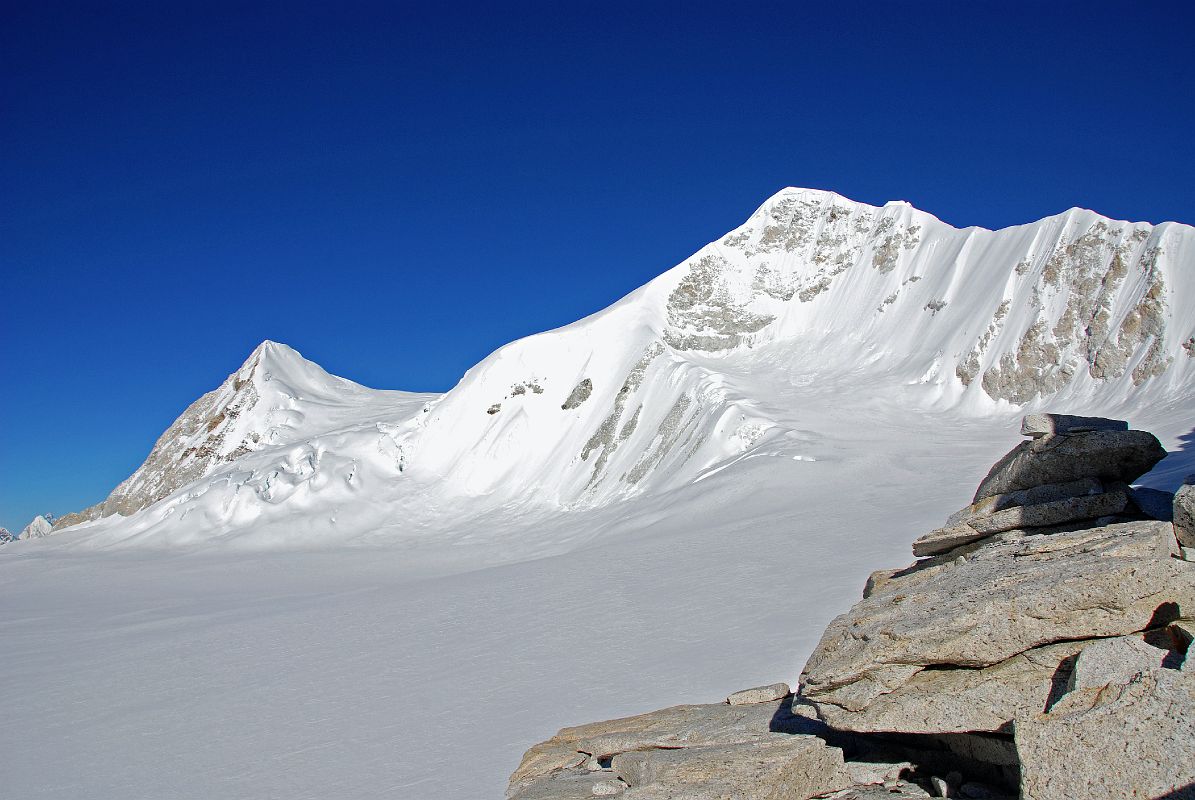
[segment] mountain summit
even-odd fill
[[[871,207],[822,190],[785,189],[766,201],[745,223],[608,308],[571,325],[508,344],[468,371],[455,388],[440,397],[371,390],[328,374],[286,346],[265,341],[222,386],[193,403],[158,441],[145,464],[99,505],[63,520],[63,525],[121,514],[95,530],[108,542],[153,530],[156,539],[184,541],[250,529],[280,538],[337,531],[358,535],[420,519],[432,526],[445,508],[594,508],[629,496],[676,490],[759,453],[806,460],[818,437],[801,424],[801,408],[874,400],[972,416],[1008,414],[1049,401],[1085,413],[1130,414],[1147,404],[1188,403],[1195,397],[1195,317],[1181,310],[1195,307],[1195,227],[1119,222],[1077,208],[1035,223],[996,231],[954,228],[902,201]]]

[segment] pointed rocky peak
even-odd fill
[[[24,540],[36,538],[41,538],[49,534],[53,528],[52,515],[37,515],[21,532],[17,538]]]
[[[340,394],[344,389],[357,389],[359,385],[331,374],[288,345],[267,339],[256,347],[237,371],[232,373],[221,388],[229,388],[233,393],[241,394],[250,390],[260,396],[277,394],[288,397],[324,397]]]

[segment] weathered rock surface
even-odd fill
[[[606,791],[603,785],[611,783],[614,779],[609,770],[598,772],[574,771],[564,771],[553,774],[550,780],[542,780],[529,783],[523,786],[515,793],[507,796],[521,800],[591,800],[595,796],[604,796]]]
[[[1172,516],[1175,533],[1180,544],[1184,547],[1195,547],[1195,475],[1187,477],[1183,486],[1175,493],[1172,508]]]
[[[1093,478],[1084,478],[1080,480],[1057,484],[1047,484],[1015,492],[993,495],[970,505],[952,514],[947,520],[946,527],[968,523],[973,519],[987,517],[1000,511],[1018,506],[1035,505],[1075,497],[1098,494],[1104,491],[1103,483]]]
[[[788,696],[791,692],[790,688],[787,683],[779,683],[771,685],[742,690],[728,696],[727,703],[731,705],[741,705],[754,704],[780,700]]]
[[[1060,670],[1066,671],[1066,663],[1085,647],[1086,643],[1065,642],[1027,650],[1007,660],[983,669],[931,669],[918,672],[896,691],[878,696],[854,712],[832,703],[818,704],[819,713],[831,727],[866,733],[897,732],[926,734],[1007,731],[1013,718],[1042,711],[1056,688]]]
[[[916,800],[933,796],[918,785],[904,781],[893,781],[878,785],[865,785],[857,786],[825,796],[834,800]]]
[[[1067,685],[1068,692],[1078,689],[1098,689],[1113,683],[1126,683],[1136,675],[1162,668],[1171,656],[1171,651],[1155,647],[1136,637],[1116,637],[1096,641],[1087,647],[1079,654]]]
[[[979,531],[967,524],[960,524],[949,527],[936,529],[922,536],[913,542],[912,549],[913,554],[918,557],[925,557],[943,554],[967,544],[989,538],[992,534]],[[879,585],[872,581],[872,591],[868,592],[865,587],[865,598],[870,596]],[[888,576],[889,581],[892,576],[891,571]]]
[[[674,748],[759,741],[771,737],[774,732],[805,732],[817,724],[805,718],[794,716],[787,700],[747,705],[712,704],[676,706],[645,714],[562,729],[552,739],[529,748],[509,783],[512,792],[537,779],[555,772],[583,765],[591,756],[603,760],[621,753],[657,748]]]
[[[1023,416],[1020,435],[1038,437],[1051,434],[1061,434],[1105,430],[1128,430],[1128,421],[1097,417],[1088,417],[1046,413],[1039,413]]]
[[[631,787],[627,798],[685,798],[689,800],[802,800],[848,787],[854,782],[845,770],[841,750],[827,746],[824,741],[814,736],[772,734],[769,738],[753,742],[725,745],[702,745],[677,749],[658,749],[634,751],[618,755],[612,761],[612,771]]]
[[[914,541],[912,549],[915,556],[920,557],[939,555],[1005,531],[1052,527],[1080,520],[1092,520],[1122,512],[1128,505],[1128,495],[1121,490],[1095,494],[1084,494],[1028,505],[1017,505],[986,514],[977,514],[952,526],[933,530]],[[1004,498],[1028,494],[1034,490],[999,496]],[[968,508],[977,508],[988,501],[983,501]],[[1069,485],[1076,486],[1089,483],[1081,481]]]
[[[962,566],[950,561],[916,565],[887,581],[877,591],[831,623],[806,666],[802,678],[802,692],[826,716],[837,714],[827,703],[849,712],[864,711],[878,698],[901,689],[926,668],[987,668],[1029,650],[1056,642],[1125,635],[1161,624],[1155,618],[1161,607],[1195,608],[1195,571],[1189,563],[1171,557],[1177,547],[1170,526],[1155,520],[1045,535],[1001,533],[972,552]],[[852,731],[851,715],[836,715],[836,726]]]
[[[993,515],[972,520],[967,524],[982,534],[992,534],[1017,529],[1054,526],[1077,520],[1094,519],[1123,511],[1128,503],[1128,497],[1124,492],[1117,491],[1069,498],[1050,502],[1016,507],[997,512]]]
[[[1130,483],[1156,465],[1167,453],[1155,437],[1146,431],[1129,430],[1125,431],[1097,431],[1067,435],[1049,435],[1020,444],[998,461],[980,484],[973,501],[977,502],[992,496],[1048,484],[1063,483],[1088,478]]]
[[[1134,675],[1126,682],[1078,689],[1064,696],[1049,712],[1016,722],[1015,738],[1021,763],[1021,796],[1035,800],[1060,800],[1118,798],[1195,798],[1195,670],[1156,669]]]

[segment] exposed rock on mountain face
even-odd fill
[[[797,725],[781,728],[787,736],[819,736],[846,754],[841,766],[807,743],[775,751],[788,773],[824,771],[822,797],[870,797],[860,764],[910,761],[901,786],[880,781],[898,797],[924,790],[949,797],[993,797],[1016,790],[1030,800],[1128,797],[1195,798],[1195,669],[1187,655],[1195,630],[1195,564],[1184,559],[1172,522],[1146,518],[1125,485],[1164,456],[1155,438],[1111,419],[1073,425],[1075,418],[1041,415],[1025,424],[1025,434],[1038,438],[1002,458],[984,482],[1005,492],[980,491],[976,504],[951,516],[953,526],[920,539],[916,548],[930,541],[934,554],[900,570],[882,571],[869,578],[864,600],[831,623],[805,667],[798,696],[791,700]],[[654,733],[617,739],[616,747],[575,732],[625,726],[627,720],[568,729],[528,752],[512,783],[512,798],[563,798],[590,754],[599,754],[595,771],[612,767],[618,782],[607,787],[628,797],[767,797],[747,775],[752,765],[774,762],[749,748],[718,752],[718,770],[710,772],[698,745],[742,734],[733,705],[683,707],[636,717],[633,728]],[[1111,512],[1094,507],[1060,525],[1034,508],[1118,495]],[[722,792],[688,794],[680,775],[699,775]],[[983,523],[1002,516],[1042,524],[1008,529]],[[771,698],[770,686],[733,694],[730,699]],[[807,717],[813,709],[825,726]],[[771,713],[776,700],[760,704]],[[534,782],[534,794],[519,794]]]

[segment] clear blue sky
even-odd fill
[[[16,530],[41,510],[62,514],[97,501],[141,462],[159,433],[196,397],[219,384],[265,337],[287,342],[332,372],[378,387],[445,391],[470,366],[508,340],[573,321],[612,302],[742,221],[764,198],[785,185],[827,188],[868,203],[903,198],[955,225],[997,227],[1027,222],[1078,204],[1118,218],[1195,222],[1195,14],[1190,3],[852,3],[828,12],[822,3],[559,3],[57,3],[4,1],[0,15],[0,524]]]

